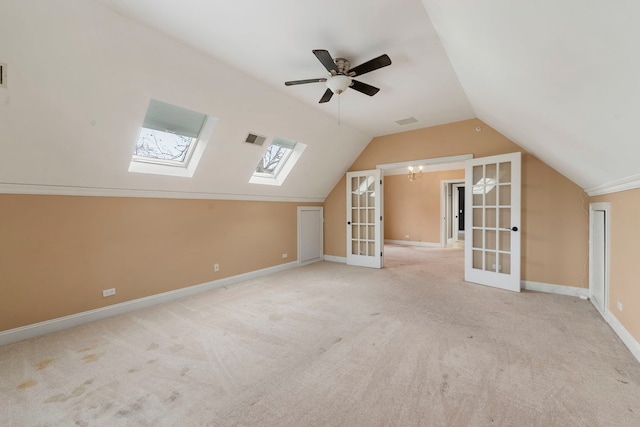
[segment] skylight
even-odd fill
[[[217,119],[194,111],[155,100],[151,100],[136,143],[129,168],[129,172],[137,172],[192,177],[198,162]]]
[[[284,181],[291,170],[306,147],[306,145],[298,142],[290,141],[279,137],[275,137],[271,145],[266,150],[262,158],[258,164],[249,182],[251,183],[269,185],[281,185]]]

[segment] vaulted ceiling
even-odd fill
[[[51,188],[51,193],[148,192],[152,195],[293,200],[322,200],[373,136],[478,117],[586,189],[639,178],[640,145],[632,129],[640,112],[640,60],[636,52],[640,31],[633,18],[640,15],[639,2],[583,0],[474,0],[368,0],[305,2],[290,0],[215,2],[203,0],[36,0],[5,2],[0,17],[0,63],[7,63],[7,88],[0,88],[0,185],[6,191],[29,191],[30,187]],[[150,98],[210,114],[219,120],[193,179],[130,173],[127,166]],[[326,88],[322,82],[286,87],[283,81],[327,77],[327,72],[311,51],[322,48],[357,65],[382,54],[388,54],[393,64],[357,78],[382,90],[371,98],[351,89],[324,104],[317,103]],[[283,186],[261,186],[247,182],[265,148],[242,143],[248,131],[303,142],[308,148]],[[417,122],[400,126],[396,121],[413,117]]]

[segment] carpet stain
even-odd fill
[[[47,368],[55,359],[43,359],[35,364],[35,367],[37,371]]]
[[[77,387],[76,387],[70,395],[69,397],[76,397],[80,396],[85,393],[86,390],[85,387],[81,386]]]
[[[321,347],[318,352],[318,354],[322,354],[326,352],[326,349],[322,347]]]
[[[170,351],[174,353],[177,352],[178,352],[184,349],[184,346],[180,344],[175,344],[170,347]]]
[[[378,312],[374,313],[373,313],[369,316],[377,316],[381,314]]]
[[[156,359],[152,359],[147,361],[147,364],[152,364],[158,361],[159,360],[157,357]]]
[[[93,383],[95,381],[92,379],[85,381],[84,385],[85,383],[85,385],[89,385]]]
[[[188,367],[184,367],[181,371],[181,376],[185,376],[189,371],[189,368]]]
[[[440,393],[443,395],[447,393],[449,388],[448,379],[449,375],[446,373],[445,372],[442,376],[443,381],[442,382],[440,388]]]
[[[282,316],[278,314],[270,314],[269,317],[270,320],[273,321],[278,321],[282,320]]]
[[[31,379],[28,380],[17,386],[18,391],[19,390],[22,390],[33,387],[33,386],[37,385],[37,382]]]
[[[129,369],[128,372],[129,373],[133,373],[139,371],[139,369],[135,368],[131,368],[133,369]]]
[[[90,351],[94,349],[96,347],[87,347],[83,348],[76,350],[76,352],[80,353]]]
[[[83,357],[81,358],[83,359],[85,363],[90,363],[95,362],[100,359],[103,355],[103,353],[98,354],[96,353],[92,353],[94,354],[90,354]]]
[[[58,394],[48,398],[45,402],[46,403],[65,402],[67,399],[68,398],[64,395],[66,394]]]
[[[128,416],[133,412],[140,411],[142,408],[141,400],[143,402],[144,398],[137,399],[139,400],[131,405],[130,405],[128,409],[123,409],[117,412],[117,414],[124,417]]]
[[[629,382],[627,381],[622,380],[618,379],[617,381],[623,384],[629,384]]]
[[[342,337],[338,337],[333,343],[336,344],[342,341],[343,339]]]
[[[171,395],[169,396],[168,401],[173,402],[175,402],[181,394],[178,392],[177,391],[173,391]]]
[[[159,348],[159,344],[153,342],[148,346],[147,351],[149,351],[154,350]]]

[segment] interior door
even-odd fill
[[[316,206],[298,206],[298,264],[303,265],[323,260],[323,208]]]
[[[383,247],[382,196],[382,175],[381,170],[347,172],[347,264],[352,265],[376,268],[383,268]]]
[[[469,160],[465,161],[465,190],[467,213],[466,217],[465,272],[465,280],[471,282],[519,292],[521,287],[520,266],[520,237],[521,233],[520,214],[521,188],[521,153],[508,154]]]
[[[592,302],[603,316],[606,311],[605,290],[606,264],[606,214],[604,210],[591,210],[591,232],[590,269],[591,273],[590,284],[590,297]]]

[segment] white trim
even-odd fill
[[[588,299],[590,289],[574,287],[548,284],[544,283],[527,281],[522,281],[522,288],[531,291],[535,291],[561,295],[579,297],[583,299]],[[633,337],[613,314],[605,306],[605,312],[602,317],[610,326],[637,360],[640,362],[640,343]]]
[[[297,267],[297,261],[286,263],[201,284],[153,295],[87,311],[0,332],[0,346],[9,344],[46,334],[59,331],[91,322],[126,313],[155,305],[172,301],[241,282]]]
[[[586,189],[585,191],[590,197],[607,194],[633,189],[640,188],[640,174],[634,175],[624,178],[620,179],[604,184],[591,187]]]
[[[177,199],[197,199],[220,200],[263,201],[304,202],[324,202],[325,198],[298,197],[288,196],[271,196],[248,194],[214,193],[202,192],[187,192],[156,190],[148,190],[113,188],[85,187],[26,184],[4,183],[0,182],[0,194],[22,194],[45,195],[74,196],[116,197],[154,198]]]
[[[529,291],[534,291],[554,294],[558,295],[562,295],[578,297],[584,299],[588,298],[589,289],[583,288],[559,285],[543,283],[539,282],[527,281],[521,281],[522,289]]]
[[[618,336],[623,342],[637,360],[640,362],[640,344],[627,330],[622,324],[611,312],[607,312],[607,314],[604,318]]]
[[[466,182],[466,168],[465,171],[465,176],[461,179],[456,179],[440,180],[441,187],[440,192],[440,212],[441,216],[440,227],[440,247],[443,248],[452,240],[447,237],[447,232],[452,216],[448,209],[449,205],[448,203],[449,185],[452,184],[460,184],[464,186]]]
[[[324,261],[340,263],[346,264],[347,262],[347,258],[345,257],[336,256],[328,255],[325,254],[323,257],[324,259]]]
[[[387,170],[396,169],[401,168],[406,169],[410,166],[424,166],[463,162],[473,158],[473,154],[465,154],[461,155],[444,157],[425,159],[408,161],[376,165],[376,169]]]
[[[302,247],[305,242],[303,242],[302,224],[302,213],[306,211],[316,212],[320,212],[320,252],[322,252],[324,247],[324,211],[322,206],[297,206],[297,253],[298,265],[301,266],[321,261],[324,259],[322,253],[317,257],[302,261]]]
[[[297,142],[292,150],[287,157],[287,158],[279,162],[278,169],[273,176],[266,176],[263,174],[254,173],[250,178],[249,183],[253,184],[270,185],[281,186],[284,182],[303,153],[307,146],[305,144]],[[274,142],[266,148],[265,151],[272,145],[278,142]]]
[[[218,118],[211,116],[207,116],[203,126],[197,138],[192,144],[183,164],[172,165],[150,159],[138,160],[134,154],[130,163],[128,171],[134,173],[140,173],[184,177],[193,177],[206,146],[213,132],[215,125],[217,124]]]
[[[442,247],[440,243],[426,242],[411,241],[401,240],[393,240],[385,239],[384,242],[386,244],[393,244],[409,246],[415,246],[435,248],[440,248]]]
[[[605,261],[604,284],[604,298],[602,311],[594,304],[596,308],[604,318],[608,312],[609,298],[609,289],[610,285],[609,280],[610,256],[610,236],[611,206],[610,202],[600,202],[589,204],[589,257],[588,261],[589,267],[589,297],[591,298],[593,294],[593,285],[595,281],[593,277],[594,273],[593,269],[594,263],[593,259],[594,249],[593,234],[595,225],[593,211],[604,211],[605,217]]]

